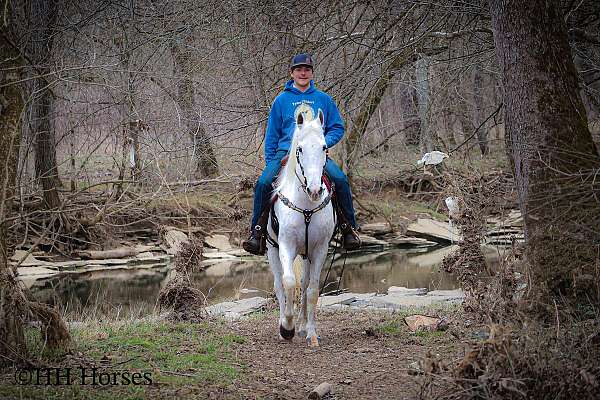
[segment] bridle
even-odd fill
[[[304,254],[301,255],[304,259],[308,258],[308,227],[314,214],[322,210],[330,203],[332,194],[334,190],[334,185],[332,181],[331,185],[331,189],[323,201],[317,206],[311,209],[303,209],[295,205],[285,196],[280,191],[276,192],[278,197],[284,205],[293,210],[304,215],[305,229],[305,245]],[[300,159],[301,148],[299,146],[296,150],[296,159],[301,172],[302,177],[299,176],[297,170],[295,170],[295,174],[299,181],[305,193],[309,195],[307,187],[307,179],[304,173],[304,169]],[[324,150],[326,154],[326,160],[323,166],[322,171],[324,170],[327,161],[328,149],[324,146]]]
[[[300,154],[302,151],[301,147],[297,147],[295,153],[297,164],[300,168],[301,174],[301,178],[298,174],[297,168],[293,171],[298,179],[303,190],[307,195],[310,195],[308,188],[307,179],[305,175],[304,169],[300,159]],[[327,162],[328,155],[329,153],[328,148],[324,145],[324,149],[326,157],[325,162],[322,168],[322,172],[323,171]]]

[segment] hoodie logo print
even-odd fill
[[[314,118],[314,112],[312,108],[309,104],[305,103],[301,103],[295,108],[294,115],[294,121],[297,121],[298,116],[301,112],[302,113],[305,120],[308,121],[312,121]]]

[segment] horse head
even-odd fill
[[[327,148],[323,132],[324,120],[323,112],[319,108],[317,118],[307,122],[303,113],[299,113],[296,120],[297,128],[294,135],[295,139],[291,149],[295,154],[291,153],[290,156],[295,157],[296,165],[296,174],[300,180],[302,186],[311,201],[316,202],[320,200],[325,188],[322,182],[323,171],[327,160]]]

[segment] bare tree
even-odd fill
[[[192,75],[196,67],[195,61],[193,55],[193,32],[184,32],[183,36],[174,36],[171,45],[171,51],[175,65],[177,88],[176,101],[182,113],[183,119],[193,146],[193,157],[196,161],[196,172],[202,176],[209,177],[218,175],[218,166],[215,155],[205,128],[198,114],[196,100],[196,93],[195,86]]]
[[[474,119],[476,127],[483,122],[486,117],[484,111],[485,106],[484,95],[483,75],[482,74],[481,67],[478,63],[474,65],[473,78],[473,87],[474,113]],[[482,156],[489,154],[488,131],[485,124],[477,132],[477,140]]]
[[[495,0],[490,2],[497,57],[501,67],[504,96],[506,129],[510,137],[521,210],[524,217],[527,243],[526,253],[532,269],[531,284],[540,293],[552,296],[574,296],[578,276],[587,271],[593,271],[600,234],[597,223],[600,219],[600,206],[598,199],[600,184],[596,178],[600,164],[600,159],[587,125],[586,113],[579,93],[577,72],[573,63],[565,26],[558,0],[545,1],[535,0],[526,2]]]
[[[70,341],[70,336],[59,314],[42,304],[29,300],[17,280],[14,272],[8,263],[9,251],[7,240],[7,227],[14,188],[17,165],[18,148],[22,134],[21,118],[24,110],[23,89],[18,85],[24,74],[24,58],[13,40],[16,35],[12,31],[15,27],[12,5],[7,3],[0,12],[0,82],[0,176],[0,347],[0,365],[4,365],[22,362],[27,355],[27,347],[24,334],[24,322],[30,312],[42,322],[42,336],[51,348],[63,345]]]
[[[0,365],[4,365],[8,362],[16,360],[17,356],[24,353],[26,349],[22,317],[24,313],[17,294],[18,286],[14,273],[8,264],[9,250],[7,240],[7,219],[14,190],[17,162],[18,148],[21,137],[21,116],[24,105],[21,90],[16,83],[21,80],[23,73],[23,63],[19,53],[13,45],[9,44],[9,32],[3,22],[0,28],[0,87],[0,163],[1,179],[0,196]],[[6,17],[3,11],[0,15],[4,21]]]
[[[31,120],[30,124],[33,137],[35,156],[35,166],[36,176],[40,181],[43,191],[43,196],[46,207],[50,209],[57,209],[61,203],[57,188],[60,184],[58,173],[53,113],[54,107],[54,95],[51,88],[51,83],[49,79],[51,69],[50,65],[53,43],[53,32],[57,14],[57,0],[33,0],[27,4],[28,20],[32,22],[32,33],[27,47],[32,63],[28,69],[32,82]]]

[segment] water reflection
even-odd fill
[[[143,270],[129,270],[95,271],[83,274],[58,276],[35,282],[32,288],[35,297],[45,302],[57,305],[69,315],[76,317],[89,316],[146,315],[154,309],[157,296],[162,286],[169,280],[171,275],[168,267]],[[336,289],[339,278],[342,277],[340,286],[354,292],[385,292],[389,286],[424,287],[431,289],[452,289],[458,287],[455,279],[450,275],[440,271],[439,267],[444,256],[449,252],[449,248],[442,248],[420,254],[403,250],[396,250],[347,258],[345,267],[342,274],[343,259],[337,259],[334,263],[328,278],[327,289]],[[212,265],[202,272],[193,273],[192,280],[195,286],[205,294],[210,303],[235,298],[262,296],[272,292],[272,276],[267,262],[247,261],[225,261]],[[329,261],[324,267],[321,279],[322,283],[329,266]]]

